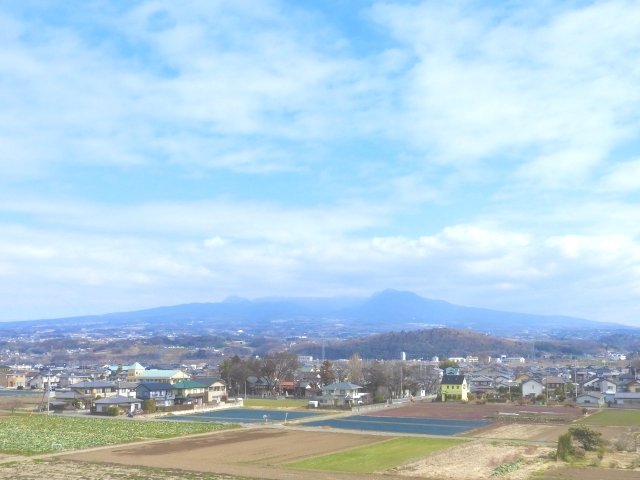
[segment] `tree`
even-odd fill
[[[350,358],[348,364],[348,378],[351,383],[360,385],[363,379],[362,378],[363,374],[362,369],[362,361],[357,354],[353,354]]]
[[[110,416],[118,416],[120,412],[118,406],[112,405],[113,406],[109,406],[108,409],[107,414]]]
[[[459,366],[460,365],[456,362],[451,360],[444,360],[446,361],[441,361],[438,365],[438,367],[442,370],[444,370],[449,367],[458,368]]]
[[[366,385],[368,391],[374,394],[378,393],[379,388],[387,386],[389,382],[390,370],[387,364],[374,361],[367,366],[363,371]]]
[[[320,368],[320,381],[323,386],[328,385],[335,383],[335,377],[332,366],[332,364],[327,358],[322,364]]]
[[[8,401],[3,404],[3,407],[7,407],[6,408],[11,410],[11,413],[15,413],[15,411],[24,406],[24,402],[23,401],[20,397],[16,396],[14,397],[10,397]]]
[[[581,444],[586,451],[592,451],[596,450],[600,446],[605,444],[602,438],[602,434],[591,429],[586,426],[573,426],[569,428],[569,432],[573,438]]]
[[[256,376],[264,380],[272,394],[275,394],[279,382],[293,376],[293,374],[299,366],[297,355],[285,352],[276,353],[265,355],[251,362],[251,368]]]
[[[157,408],[156,403],[153,399],[148,399],[143,401],[142,406],[142,410],[149,412],[147,413],[152,413],[156,412]]]
[[[567,461],[571,455],[572,451],[572,435],[569,431],[561,436],[560,434],[558,441],[556,459],[563,461]]]
[[[231,384],[230,374],[231,370],[233,364],[232,359],[226,359],[218,365],[218,371],[221,377],[226,383],[228,389],[231,389],[232,385]]]

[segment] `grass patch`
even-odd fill
[[[585,425],[606,426],[622,426],[627,427],[636,426],[640,426],[640,411],[620,410],[604,410],[581,419],[576,423]]]
[[[64,450],[77,449],[137,441],[145,439],[167,438],[190,434],[201,433],[236,427],[232,424],[223,424],[208,422],[146,421],[37,415],[0,418],[0,451],[28,455]]]
[[[285,464],[286,467],[292,468],[367,473],[384,470],[398,466],[410,460],[427,455],[435,451],[452,447],[468,442],[465,440],[421,438],[415,437],[401,437],[379,443],[374,445],[362,447],[347,451]]]
[[[270,407],[274,408],[281,407],[289,407],[293,408],[298,407],[305,407],[308,405],[308,401],[302,400],[286,400],[256,399],[244,399],[243,404],[248,407]]]

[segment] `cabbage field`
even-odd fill
[[[202,433],[231,428],[236,425],[212,423],[121,419],[111,419],[34,415],[30,416],[0,417],[0,451],[7,453],[36,454],[59,450],[78,449],[151,439],[165,438],[198,433]]]

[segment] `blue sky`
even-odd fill
[[[390,287],[466,305],[535,313],[561,314],[640,325],[640,203],[640,4],[636,2],[401,2],[329,1],[125,2],[0,2],[0,316],[1,320],[54,317],[127,310],[190,302],[217,301],[233,293],[251,298],[268,295],[365,295]]]

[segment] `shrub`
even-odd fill
[[[583,448],[588,451],[592,451],[596,450],[598,446],[604,445],[602,438],[602,434],[598,432],[592,430],[586,426],[573,426],[569,428],[569,432],[575,440],[582,444]]]
[[[96,395],[95,400],[103,399],[102,398],[102,396],[100,395]]]
[[[386,401],[383,395],[378,395],[380,394],[373,396],[373,403],[383,403]]]
[[[544,394],[539,394],[536,398],[537,401],[542,402],[546,402],[547,398],[548,397]]]
[[[559,402],[564,402],[566,399],[567,398],[563,395],[559,395],[557,398]]]
[[[227,402],[228,398],[227,395],[222,395],[221,398],[221,402]]]
[[[149,412],[147,413],[152,413],[156,412],[157,409],[155,401],[151,399],[147,399],[149,400],[145,400],[142,404],[142,408],[143,410]]]
[[[17,390],[24,390],[24,386],[20,385],[21,386],[17,386]]]
[[[476,395],[474,394],[469,393],[467,396],[468,401],[475,401],[476,399]]]
[[[588,409],[583,407],[581,410],[582,414],[585,415],[588,413]]]
[[[600,445],[597,449],[597,457],[600,461],[601,460],[603,459],[606,452],[606,449],[604,445]]]
[[[107,414],[110,416],[118,416],[120,412],[119,413],[119,408],[116,406],[109,406]]]
[[[568,461],[569,457],[572,453],[572,447],[571,443],[572,439],[571,433],[568,432],[559,436],[557,448],[556,459],[562,461]]]
[[[578,458],[584,458],[586,453],[584,449],[580,447],[573,447],[571,452],[573,457]]]

